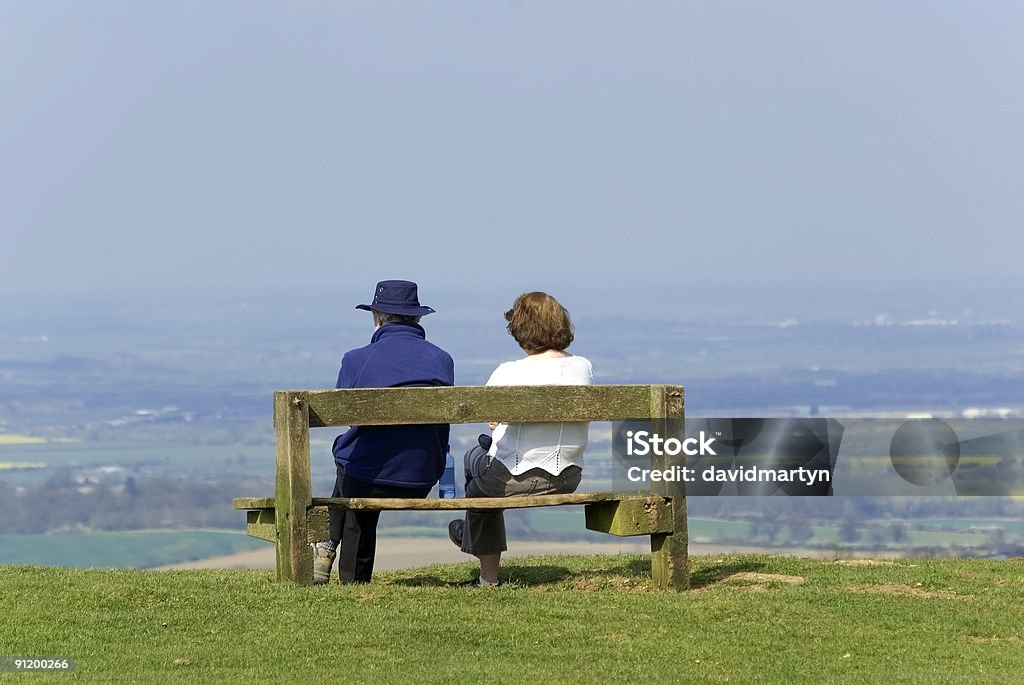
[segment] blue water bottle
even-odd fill
[[[450,451],[446,454],[445,462],[445,466],[439,482],[438,493],[439,498],[448,499],[455,498],[456,494],[455,475],[455,464],[454,459]]]

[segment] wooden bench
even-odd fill
[[[581,421],[650,420],[651,430],[663,435],[681,435],[683,416],[683,387],[667,385],[599,385],[591,386],[482,386],[276,391],[274,397],[274,420],[276,436],[276,497],[234,499],[234,509],[247,510],[248,535],[277,543],[277,580],[305,585],[312,584],[312,542],[327,539],[328,509],[423,510],[507,509],[567,505],[585,505],[586,528],[619,536],[650,535],[653,585],[658,588],[682,590],[689,587],[685,494],[681,483],[654,482],[649,492],[618,493],[601,492],[507,498],[408,499],[371,498],[313,498],[310,471],[309,428],[330,426],[459,423],[484,423],[495,420],[513,423]],[[653,457],[652,470],[670,467],[667,457]]]

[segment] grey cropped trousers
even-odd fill
[[[466,478],[466,497],[517,497],[535,495],[572,493],[578,488],[582,477],[582,469],[577,466],[566,467],[560,474],[554,475],[540,468],[535,468],[514,476],[499,460],[491,458],[482,446],[475,446],[466,452],[464,459]],[[508,550],[503,510],[467,510],[461,550],[475,556],[499,553]]]

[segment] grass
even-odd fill
[[[37,681],[230,682],[462,683],[467,682],[598,683],[640,682],[787,683],[855,682],[1016,683],[1024,671],[1024,569],[1020,561],[912,560],[867,565],[770,556],[716,556],[691,558],[694,590],[682,594],[649,590],[649,561],[642,555],[516,558],[503,568],[504,587],[489,590],[454,586],[472,575],[470,563],[379,574],[371,585],[306,588],[274,584],[272,573],[252,571],[108,571],[0,566],[0,655],[72,656],[78,664],[73,674],[36,675]]]

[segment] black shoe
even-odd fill
[[[451,520],[448,526],[449,539],[457,546],[461,549],[463,541],[465,521],[462,519]]]

